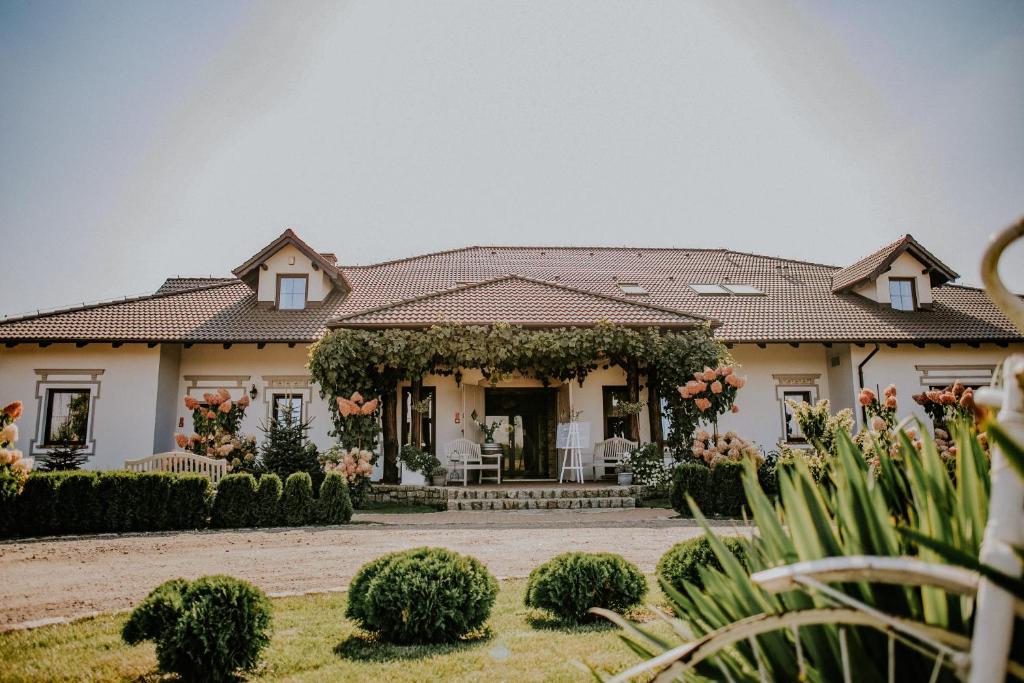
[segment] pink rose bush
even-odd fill
[[[341,474],[345,477],[353,503],[358,508],[365,507],[365,503],[370,486],[370,481],[376,456],[373,452],[355,447],[347,449],[340,444],[336,444],[318,456],[325,473],[333,471]]]
[[[231,394],[223,387],[214,392],[204,393],[202,402],[191,396],[184,397],[184,406],[193,413],[193,433],[188,435],[181,433],[175,435],[175,441],[178,447],[200,455],[227,460],[232,468],[253,465],[256,457],[256,437],[237,434],[251,400],[244,393],[238,400],[232,400]]]
[[[0,412],[0,502],[6,503],[20,493],[26,479],[34,464],[32,459],[23,457],[22,452],[15,447],[18,437],[18,428],[15,422],[22,416],[23,408],[21,401],[14,401],[3,408]]]
[[[379,415],[380,401],[376,398],[366,400],[357,390],[349,397],[339,396],[335,397],[333,416],[336,434],[344,447],[348,449],[352,448],[373,450],[376,446],[380,427]]]
[[[758,448],[732,432],[723,437],[718,435],[718,416],[728,413],[739,413],[739,408],[735,402],[738,391],[746,385],[746,378],[736,374],[734,365],[725,365],[714,369],[706,366],[703,371],[693,373],[693,379],[677,389],[684,402],[691,402],[699,421],[706,421],[713,427],[711,432],[700,430],[695,434],[693,446],[693,455],[704,460],[711,467],[724,459],[739,460],[750,456],[760,464],[764,460]]]

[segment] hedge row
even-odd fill
[[[673,473],[670,501],[674,509],[684,516],[690,517],[692,513],[687,503],[687,495],[693,498],[704,515],[740,516],[746,500],[742,482],[743,464],[739,462],[727,461],[718,463],[713,469],[699,463],[684,463],[677,466]]]
[[[206,477],[191,474],[74,471],[30,474],[20,495],[0,508],[0,534],[8,536],[38,536],[65,534],[199,529],[211,526],[222,528],[262,526],[348,523],[353,513],[345,479],[338,473],[329,474],[321,487],[319,499],[314,498],[311,479],[307,473],[292,474],[283,488],[277,475],[264,475],[258,484],[251,474],[228,475],[221,480],[216,491]]]

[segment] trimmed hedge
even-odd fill
[[[282,497],[282,484],[275,475],[263,475],[258,488],[251,474],[228,475],[221,480],[216,493],[209,479],[201,475],[158,472],[135,473],[124,471],[65,471],[61,472],[34,472],[30,474],[21,493],[3,505],[0,532],[2,536],[37,536],[67,534],[199,529],[213,526],[224,528],[259,525],[296,524],[304,525],[317,523],[342,524],[351,521],[352,507],[344,481],[320,489],[328,495],[321,501],[314,500],[308,474],[299,477],[292,485],[292,495]],[[281,517],[286,497],[293,513],[291,522]]]
[[[272,619],[272,604],[263,592],[247,582],[227,576],[206,576],[191,582],[180,579],[174,579],[158,586],[131,614],[122,631],[122,637],[130,646],[147,639],[155,641],[159,669],[166,673],[176,673],[185,681],[223,681],[236,680],[237,671],[252,671],[258,663],[260,654],[269,643]]]
[[[254,522],[256,526],[265,527],[275,526],[279,523],[281,515],[280,504],[282,493],[282,484],[280,478],[275,474],[262,474],[259,480],[254,508]]]
[[[684,582],[691,584],[699,590],[704,587],[699,568],[722,570],[721,565],[705,535],[675,545],[661,557],[657,565],[656,574],[659,579],[679,592],[685,592]],[[746,545],[742,540],[734,537],[719,537],[729,551],[738,558],[743,565],[747,566]]]
[[[349,492],[347,481],[344,476],[337,472],[328,472],[321,485],[317,502],[319,522],[323,524],[345,524],[350,521],[353,513],[353,507]]]
[[[248,473],[226,475],[218,483],[216,496],[214,497],[211,525],[218,528],[232,528],[253,526],[256,497],[256,479]]]
[[[678,465],[673,473],[672,487],[670,493],[670,504],[680,515],[688,517],[693,515],[686,501],[686,495],[692,496],[703,515],[739,516],[746,502],[742,479],[744,468],[743,463],[734,461],[725,461],[717,464],[713,469],[699,463],[685,463]]]
[[[346,616],[354,620],[364,629],[376,632],[386,641],[400,644],[453,642],[483,626],[490,614],[498,591],[497,581],[477,559],[440,548],[419,548],[383,556],[363,566],[349,585]]]
[[[302,526],[316,523],[316,509],[313,496],[312,480],[308,472],[294,472],[287,477],[281,502],[282,517],[284,524],[290,526]]]
[[[638,605],[647,593],[647,581],[637,567],[619,555],[608,553],[569,552],[557,556],[533,570],[528,580],[525,599],[526,606],[543,609],[551,612],[566,622],[578,623],[595,619],[595,615],[588,613],[589,608],[598,607],[621,612]]]

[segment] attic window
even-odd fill
[[[727,284],[723,287],[734,295],[753,296],[764,295],[764,292],[756,287],[745,284]]]
[[[644,295],[648,294],[647,290],[642,286],[634,282],[619,282],[618,285],[622,292],[628,295]]]
[[[690,283],[688,286],[699,295],[726,295],[730,293],[722,286],[717,284],[697,283]]]
[[[305,308],[306,304],[307,278],[306,274],[301,276],[278,276],[278,308],[281,310],[301,310]]]
[[[889,288],[891,305],[894,310],[903,311],[914,311],[917,307],[915,285],[915,280],[912,278],[897,278],[893,277],[889,279]]]

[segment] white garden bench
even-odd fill
[[[208,477],[215,486],[229,471],[227,460],[217,459],[182,451],[174,451],[156,454],[144,458],[132,460],[126,460],[124,464],[125,469],[132,472],[165,472],[198,474]]]
[[[497,483],[501,484],[501,474],[503,455],[499,453],[493,454],[482,454],[480,444],[474,442],[464,438],[460,438],[446,444],[445,449],[450,474],[461,469],[463,486],[468,486],[468,471],[474,470],[480,471],[480,478],[482,483],[486,469],[495,471]]]
[[[637,448],[638,443],[621,437],[613,437],[594,444],[593,453],[593,466],[595,479],[604,478],[607,474],[607,468],[617,466],[625,456]]]

